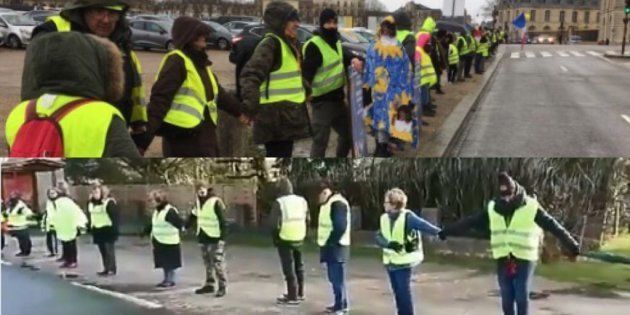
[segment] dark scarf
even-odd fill
[[[167,201],[163,201],[159,203],[156,208],[159,211],[161,211],[165,209],[168,204],[168,202]]]
[[[514,213],[516,209],[524,205],[525,201],[526,192],[524,188],[520,184],[516,184],[516,190],[514,198],[511,200],[506,202],[499,197],[496,198],[495,203],[495,211],[510,220]]]

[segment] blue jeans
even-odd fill
[[[476,73],[480,73],[484,71],[484,67],[485,59],[481,54],[476,54],[475,57],[475,71]]]
[[[401,268],[403,269],[388,270],[388,274],[390,279],[391,286],[393,291],[396,303],[398,315],[414,315],[414,310],[410,284],[412,272],[412,268]]]
[[[347,292],[345,282],[346,275],[345,270],[345,262],[326,262],[327,268],[328,278],[332,286],[334,297],[334,303],[333,307],[335,311],[344,310],[348,308]]]
[[[504,261],[499,261],[497,268],[498,281],[500,289],[502,303],[502,307],[504,315],[528,315],[529,297],[531,282],[535,268],[535,263],[522,260],[516,260],[516,272],[513,276],[508,274],[507,265]],[[516,303],[516,314],[514,307]]]

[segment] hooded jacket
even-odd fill
[[[93,7],[115,6],[120,5],[124,8],[121,13],[121,17],[109,39],[118,46],[122,53],[123,59],[124,83],[124,90],[123,97],[114,104],[120,111],[127,122],[130,122],[133,105],[132,96],[132,87],[140,85],[141,77],[137,76],[132,63],[131,56],[131,51],[132,47],[131,40],[131,30],[125,17],[129,6],[125,0],[76,0],[61,11],[60,16],[71,22],[71,30],[83,33],[91,33],[85,22],[83,15],[85,9]],[[58,32],[57,28],[54,22],[48,21],[34,28],[32,36],[34,38],[43,33]],[[146,122],[138,121],[132,125],[141,125]]]
[[[274,141],[293,141],[310,137],[310,124],[307,110],[304,103],[300,104],[285,101],[260,105],[260,86],[268,77],[270,73],[278,69],[281,64],[281,45],[276,38],[264,38],[258,45],[249,61],[245,65],[241,73],[240,83],[241,87],[241,95],[243,99],[244,109],[247,115],[254,118],[253,139],[256,144],[263,144]],[[301,58],[297,43],[286,38],[284,34],[284,28],[288,21],[287,18],[298,13],[291,5],[282,1],[273,1],[267,6],[263,18],[268,31],[281,38],[290,46],[299,63]]]
[[[292,242],[288,241],[281,240],[279,235],[280,231],[279,227],[282,220],[282,212],[280,204],[276,199],[272,205],[270,216],[270,220],[272,227],[271,233],[273,241],[276,246],[285,246],[298,247],[302,245],[303,241]],[[294,194],[293,191],[293,186],[288,178],[281,178],[277,184],[277,198],[278,198]],[[307,214],[307,227],[309,219],[308,221],[309,216]]]
[[[398,31],[411,31],[412,25],[411,20],[406,12],[402,10],[397,10],[393,15]],[[412,65],[412,71],[415,67],[414,58],[415,52],[416,40],[412,32],[412,34],[403,40],[402,44],[409,58]]]
[[[70,96],[80,97],[113,103],[120,99],[123,92],[121,65],[122,59],[119,50],[110,41],[91,35],[86,35],[75,32],[46,34],[35,39],[29,47],[25,59],[25,65],[23,70],[21,95],[23,100],[30,100],[38,98],[45,94],[60,94]],[[125,121],[118,116],[114,116],[107,132],[105,149],[102,157],[140,157],[139,153],[129,135]]]

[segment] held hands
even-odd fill
[[[251,126],[253,122],[253,119],[243,114],[239,116],[238,119],[240,123],[247,126]]]
[[[401,244],[397,242],[389,242],[387,246],[387,248],[393,250],[397,252],[401,252],[403,249],[405,247]]]

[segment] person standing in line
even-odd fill
[[[56,257],[58,250],[58,240],[55,228],[52,223],[54,219],[54,215],[56,211],[54,201],[58,196],[57,190],[54,187],[47,190],[47,199],[45,207],[45,212],[42,219],[41,225],[42,231],[46,233],[46,245],[49,253],[48,257]]]
[[[66,183],[59,183],[56,188],[58,196],[52,203],[56,210],[52,223],[55,227],[58,239],[62,242],[62,253],[63,263],[59,268],[77,268],[78,258],[78,248],[76,242],[81,230],[85,230],[87,226],[87,217],[81,208],[76,204],[74,200],[69,197],[68,187]]]
[[[17,191],[11,192],[9,197],[7,214],[8,218],[7,225],[8,225],[9,235],[17,239],[20,251],[16,255],[16,257],[27,257],[31,255],[32,243],[30,236],[29,227],[33,213],[29,206],[23,201],[21,192]]]
[[[154,210],[152,216],[151,224],[145,228],[145,234],[150,234],[153,249],[154,267],[163,270],[163,280],[155,286],[159,288],[169,288],[175,286],[175,270],[182,267],[180,230],[181,232],[184,223],[175,207],[169,203],[165,190],[155,190],[149,193],[149,198],[154,204]]]
[[[302,251],[303,243],[307,233],[308,220],[309,214],[307,201],[302,197],[294,194],[291,182],[286,178],[281,178],[278,183],[279,196],[274,202],[272,206],[270,218],[273,225],[271,233],[274,244],[277,248],[281,263],[286,283],[287,292],[277,299],[278,304],[290,306],[297,306],[305,299],[304,290],[305,275]]]
[[[320,207],[318,222],[317,241],[320,248],[320,263],[325,264],[329,281],[333,291],[334,304],[325,308],[325,314],[343,315],[349,312],[349,306],[346,282],[347,268],[347,262],[349,261],[351,238],[351,208],[347,200],[341,193],[334,191],[332,185],[328,182],[321,182],[320,187],[319,199]]]
[[[254,51],[253,55],[243,68],[240,80],[244,109],[248,117],[255,117],[253,129],[253,139],[255,144],[264,145],[267,157],[289,157],[293,156],[294,142],[311,136],[310,124],[306,102],[306,92],[302,78],[302,71],[300,66],[302,58],[298,45],[298,30],[300,23],[298,11],[289,3],[282,1],[272,1],[267,6],[263,15],[263,21],[268,30]]]
[[[477,44],[475,39],[471,34],[470,32],[466,32],[465,38],[468,44],[468,50],[469,52],[464,60],[464,65],[463,63],[464,71],[464,77],[467,78],[472,78],[471,73],[471,71],[474,60],[476,54]]]
[[[457,68],[456,78],[458,82],[465,82],[465,63],[467,58],[470,53],[469,49],[469,45],[465,36],[466,34],[454,33],[453,38],[454,45],[459,54],[458,64],[462,66]],[[451,57],[450,53],[448,54],[449,60],[449,69],[451,64]]]
[[[460,62],[466,58],[461,58],[457,47],[454,43],[454,39],[452,34],[447,34],[447,41],[449,46],[448,51],[448,60],[449,64],[448,77],[448,82],[452,84],[456,82],[459,71],[464,65]]]
[[[395,300],[398,315],[414,315],[414,307],[411,289],[411,280],[413,269],[421,263],[424,258],[421,234],[427,234],[436,237],[441,230],[406,208],[407,202],[407,196],[401,189],[395,188],[385,192],[384,203],[385,212],[380,216],[380,228],[376,236],[376,243],[382,250],[382,260],[387,270]]]
[[[115,242],[117,241],[119,232],[119,208],[117,202],[111,195],[109,188],[103,185],[95,185],[92,189],[88,203],[89,225],[90,231],[93,237],[93,241],[97,245],[102,258],[103,270],[96,274],[104,277],[109,276],[116,275],[117,269],[115,251]]]
[[[488,203],[487,209],[446,227],[440,233],[440,238],[444,240],[449,236],[459,234],[471,228],[489,230],[492,256],[496,261],[496,270],[498,283],[500,290],[502,309],[504,315],[529,315],[529,295],[536,264],[538,260],[544,231],[548,232],[558,238],[572,261],[580,254],[579,244],[564,227],[544,210],[536,198],[529,195],[523,187],[505,172],[500,172],[498,176],[499,195]]]
[[[195,294],[202,294],[215,293],[215,297],[223,297],[227,292],[227,280],[225,256],[225,240],[227,232],[227,223],[225,215],[226,207],[224,203],[214,192],[212,188],[201,186],[198,190],[195,205],[185,227],[189,228],[195,225],[196,229],[197,238],[204,263],[206,276],[205,283],[201,288],[195,290]]]

